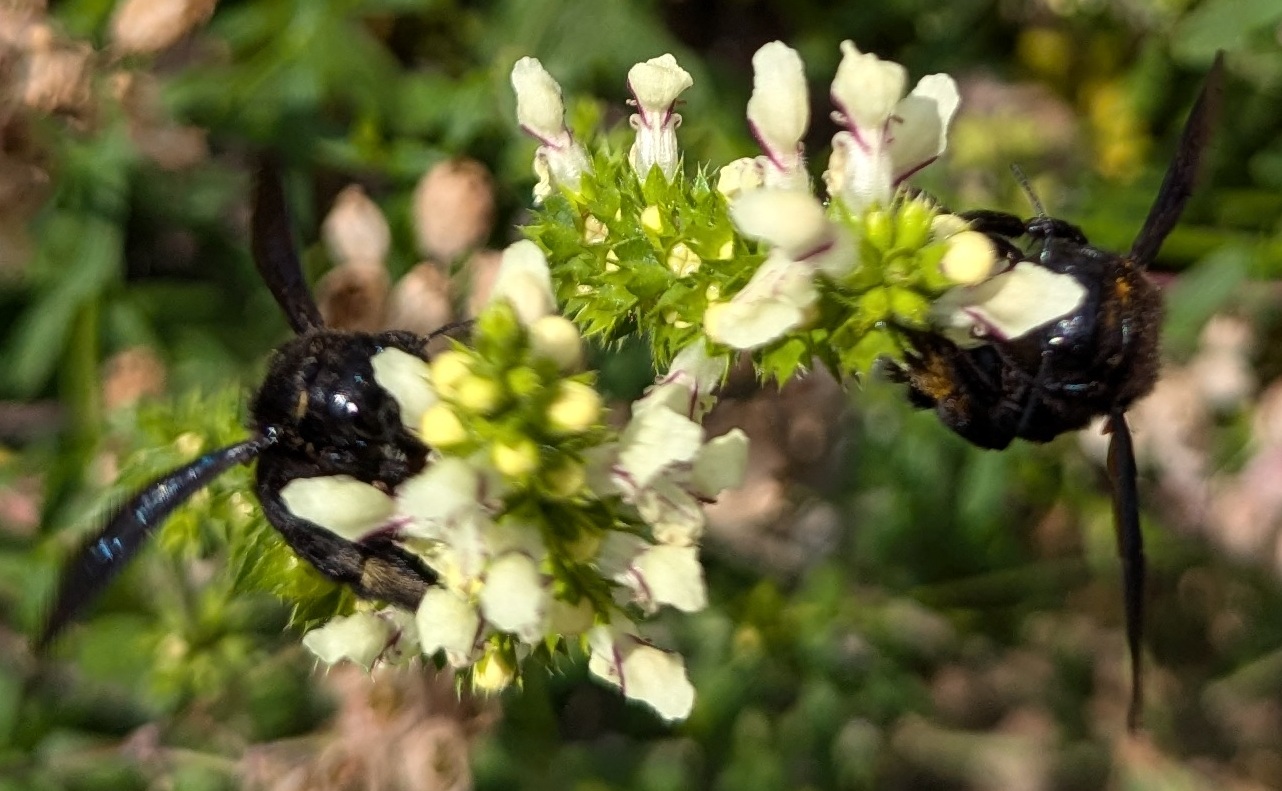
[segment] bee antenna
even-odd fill
[[[1010,166],[1012,173],[1029,200],[1039,218],[1044,218],[1047,216],[1043,206],[1033,189],[1030,181],[1018,164],[1012,163]]]

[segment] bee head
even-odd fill
[[[428,449],[403,426],[398,401],[375,380],[370,359],[384,347],[378,336],[350,332],[316,331],[295,338],[278,349],[252,408],[256,428],[265,435],[274,437],[284,451],[303,456],[324,474],[347,474],[362,480],[396,484],[422,469]]]

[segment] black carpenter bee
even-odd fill
[[[274,351],[265,381],[251,402],[252,438],[214,451],[151,482],[107,517],[104,527],[81,548],[67,567],[38,643],[46,645],[118,574],[173,510],[227,469],[257,459],[256,492],[266,517],[293,550],[328,578],[348,586],[358,595],[414,609],[437,577],[417,558],[396,545],[390,536],[380,535],[354,543],[290,512],[280,495],[284,486],[293,479],[344,474],[389,491],[426,467],[429,449],[402,425],[399,404],[375,381],[370,358],[385,348],[394,348],[427,360],[430,338],[456,328],[450,326],[427,337],[399,330],[373,334],[327,329],[305,284],[291,232],[280,176],[273,166],[261,168],[255,190],[251,234],[255,265],[297,335]]]
[[[1122,564],[1127,641],[1131,657],[1132,693],[1127,724],[1137,728],[1142,699],[1141,652],[1145,563],[1139,519],[1136,463],[1125,413],[1132,403],[1152,391],[1159,372],[1159,337],[1164,305],[1160,292],[1144,273],[1180,217],[1193,188],[1218,109],[1223,80],[1222,53],[1215,61],[1184,128],[1175,155],[1147,217],[1128,255],[1119,255],[1093,247],[1078,227],[1049,216],[1035,203],[1038,216],[1025,221],[1013,215],[991,211],[963,212],[972,229],[986,234],[1008,263],[1026,262],[1072,278],[1086,291],[1077,309],[1015,338],[988,338],[982,343],[963,347],[938,332],[909,332],[911,347],[905,363],[892,375],[908,384],[913,404],[932,409],[949,428],[980,448],[1003,449],[1017,437],[1039,443],[1087,426],[1095,417],[1104,417],[1110,438],[1108,457],[1115,525]]]

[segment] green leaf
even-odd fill
[[[1210,63],[1218,49],[1236,50],[1245,48],[1251,35],[1282,21],[1282,4],[1274,0],[1208,0],[1183,17],[1172,35],[1173,49],[1177,57],[1186,62],[1201,65]]]

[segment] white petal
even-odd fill
[[[547,604],[547,591],[542,575],[533,561],[523,554],[510,553],[492,562],[486,571],[485,584],[480,596],[481,609],[487,621],[498,630],[515,634],[527,643],[535,643],[542,635],[542,624]]]
[[[348,616],[335,617],[321,627],[310,631],[303,637],[302,644],[321,661],[331,666],[343,660],[349,661],[368,670],[392,640],[395,633],[393,625],[371,612],[358,612]]]
[[[951,337],[959,330],[975,336],[1006,340],[1017,338],[1035,329],[1068,315],[1080,307],[1085,298],[1086,288],[1072,275],[1056,273],[1030,262],[1022,262],[975,287],[954,289],[936,303],[936,311],[947,311],[946,321]]]
[[[818,299],[818,292],[813,282],[814,272],[812,268],[772,252],[745,287],[728,301],[709,305],[704,318],[706,332],[713,340],[741,350],[757,348],[776,340],[801,325],[806,320],[808,308]]]
[[[661,479],[637,495],[634,504],[643,520],[649,525],[656,540],[664,544],[687,546],[695,544],[702,535],[705,522],[703,504],[681,485],[670,479]]]
[[[934,74],[921,79],[911,93],[897,105],[895,114],[900,121],[892,128],[889,149],[896,181],[915,171],[939,156],[945,149],[948,128],[960,102],[960,98],[955,82],[947,74]]]
[[[536,58],[524,57],[517,61],[511,73],[511,82],[517,98],[517,115],[519,124],[529,133],[547,144],[562,141],[568,136],[564,124],[564,107],[561,88]]]
[[[669,53],[633,66],[628,72],[628,85],[643,114],[655,113],[667,114],[679,95],[693,84],[691,76],[677,64],[675,57]]]
[[[731,219],[746,237],[763,241],[779,249],[789,258],[796,260],[803,259],[832,244],[834,237],[834,226],[827,216],[822,204],[810,193],[796,190],[770,189],[758,189],[743,194],[730,204]]]
[[[729,358],[725,355],[710,356],[706,342],[698,341],[683,348],[674,358],[667,372],[659,381],[666,382],[676,382],[685,384],[698,392],[711,392],[720,386],[729,370]]]
[[[669,605],[684,612],[697,612],[707,606],[707,597],[702,568],[698,559],[698,549],[693,546],[656,545],[648,548],[634,560],[632,569],[652,607]]]
[[[482,480],[479,472],[465,460],[453,457],[446,457],[436,461],[423,472],[407,481],[397,489],[397,506],[400,514],[411,517],[418,524],[405,527],[408,535],[424,535],[422,529],[442,524],[481,507],[480,501]],[[436,537],[435,531],[425,537]]]
[[[620,688],[625,697],[647,703],[663,718],[670,721],[687,718],[693,706],[694,690],[686,675],[683,661],[679,655],[658,649],[642,641],[634,635],[619,633],[607,625],[593,629],[589,634],[590,651],[589,670],[595,675]]]
[[[637,489],[645,489],[651,485],[660,472],[676,464],[690,462],[696,455],[703,439],[703,430],[697,423],[663,405],[645,406],[639,402],[633,408],[641,407],[640,413],[634,415],[622,436],[617,468],[623,477],[622,486]]]
[[[429,364],[425,361],[399,349],[388,347],[370,358],[376,383],[393,396],[398,404],[403,424],[417,433],[424,412],[439,400],[431,384]]]
[[[875,55],[861,53],[851,41],[844,41],[841,45],[843,57],[831,86],[831,97],[838,109],[865,134],[881,134],[881,130],[894,111],[896,105],[904,95],[907,77],[904,67],[896,63],[882,60]]]
[[[850,132],[842,131],[834,135],[829,168],[823,176],[830,195],[841,198],[850,212],[857,213],[870,204],[877,203],[886,205],[894,194],[895,176],[892,160],[880,139],[868,145],[860,145]]]
[[[491,293],[491,300],[502,298],[509,299],[522,323],[529,326],[539,319],[556,311],[556,302],[547,261],[543,252],[533,241],[523,240],[510,245],[503,253],[500,266]]]
[[[423,653],[430,656],[438,650],[444,650],[448,662],[455,667],[465,667],[475,660],[475,645],[480,632],[480,618],[474,607],[454,593],[438,588],[430,588],[424,597],[417,611],[416,617]]]
[[[742,430],[735,428],[723,435],[716,437],[704,445],[695,460],[690,483],[693,490],[699,495],[710,498],[727,489],[738,487],[742,483],[746,469],[748,449],[748,437]]]
[[[687,407],[683,413],[695,421],[700,421],[715,404],[714,392],[721,386],[729,370],[729,356],[724,354],[713,356],[708,353],[706,340],[700,339],[682,349],[675,357],[667,373],[658,380],[660,384],[673,384],[685,387],[689,392]]]
[[[347,475],[293,479],[281,489],[281,498],[288,510],[296,516],[314,523],[350,541],[358,541],[390,520],[395,510],[395,503],[389,496],[370,484],[359,481]]]
[[[810,112],[804,69],[799,53],[776,40],[761,47],[753,56],[754,88],[747,105],[747,114],[753,133],[771,160],[781,165],[793,163],[797,159],[800,143],[808,128]]]
[[[618,531],[610,531],[605,534],[599,545],[593,562],[602,576],[608,579],[621,580],[625,577],[635,558],[652,545],[635,534]]]

